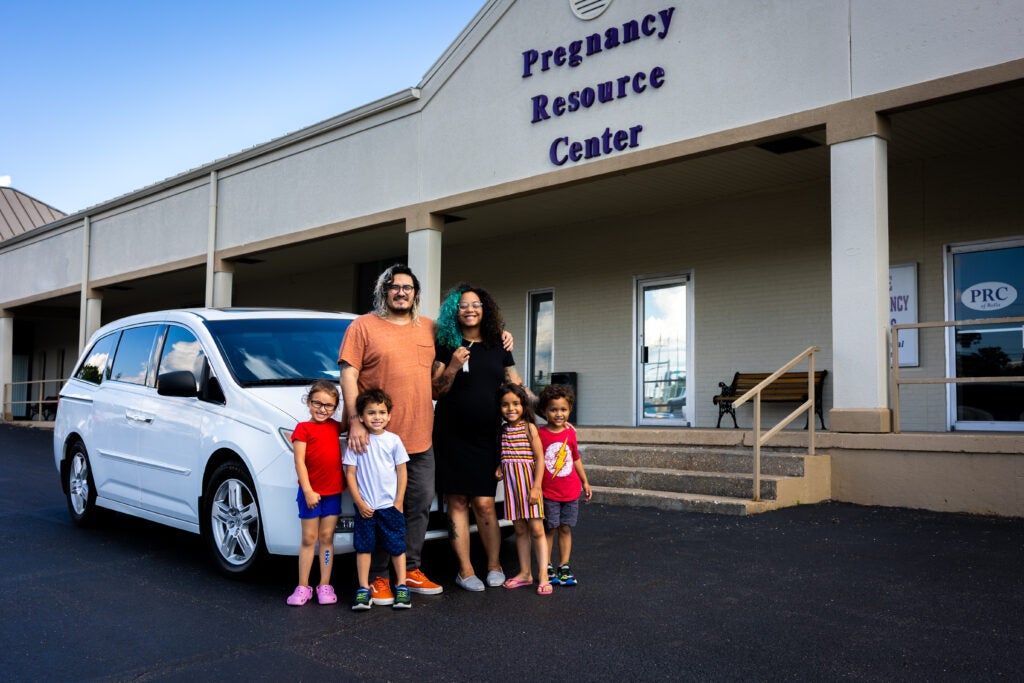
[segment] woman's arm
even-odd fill
[[[460,346],[452,352],[451,360],[447,365],[435,360],[432,378],[432,397],[435,401],[445,395],[450,389],[456,376],[470,356],[470,351],[464,347]]]

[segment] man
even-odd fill
[[[348,328],[339,350],[340,379],[345,415],[348,422],[348,448],[358,454],[365,453],[369,434],[358,418],[356,398],[361,391],[372,388],[381,388],[393,397],[394,407],[389,429],[401,438],[410,457],[407,467],[408,478],[403,510],[406,519],[407,567],[406,583],[412,592],[423,594],[440,594],[444,588],[428,579],[420,568],[421,556],[434,489],[435,464],[432,444],[433,406],[431,400],[431,379],[434,360],[433,321],[418,316],[421,290],[418,280],[407,266],[395,263],[378,277],[374,292],[374,311],[359,317]],[[380,605],[393,604],[394,598],[388,578],[387,555],[380,548],[373,553],[370,568],[372,601]]]

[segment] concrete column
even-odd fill
[[[96,290],[89,290],[85,301],[84,316],[81,322],[81,338],[79,354],[83,352],[89,339],[102,325],[102,293]]]
[[[205,296],[205,307],[212,307],[219,306],[215,302],[217,294],[217,266],[216,251],[218,195],[218,175],[216,170],[210,172],[210,189],[208,209],[208,237]],[[228,300],[230,303],[230,282],[228,288]]]
[[[233,288],[233,274],[234,268],[233,264],[220,260],[217,265],[213,273],[212,284],[212,299],[208,301],[208,305],[212,305],[214,307],[223,308],[232,306]]]
[[[891,412],[888,406],[888,334],[889,326],[888,287],[889,248],[887,177],[887,140],[876,134],[831,144],[831,251],[832,273],[833,406],[830,419],[832,431],[881,433],[891,431]]]
[[[435,214],[426,214],[407,218],[406,225],[408,236],[408,265],[416,275],[421,285],[421,293],[420,314],[430,318],[436,318],[440,305],[442,235],[444,220],[443,216]]]
[[[12,388],[8,385],[13,381],[13,326],[14,320],[13,313],[7,310],[0,310],[0,405],[0,416],[5,423],[13,420],[13,412],[10,404]]]

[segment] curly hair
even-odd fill
[[[387,409],[389,413],[392,411],[393,405],[392,400],[388,394],[379,388],[372,388],[362,392],[357,396],[356,403],[356,407],[357,413],[361,415],[369,404],[383,404]]]
[[[381,273],[376,282],[373,294],[374,311],[380,318],[387,318],[388,314],[387,301],[388,290],[394,280],[394,276],[398,274],[408,275],[412,278],[414,289],[414,294],[411,307],[411,317],[414,322],[418,322],[418,315],[420,303],[421,289],[419,281],[408,266],[397,262]]]
[[[489,346],[497,346],[501,344],[501,339],[504,328],[504,321],[499,307],[489,293],[484,289],[465,283],[459,283],[448,292],[440,308],[435,324],[435,338],[439,345],[445,348],[454,349],[460,346],[463,338],[458,318],[458,305],[463,294],[469,291],[477,295],[482,304],[481,321],[481,336],[484,343]]]
[[[536,424],[537,420],[533,407],[533,403],[527,390],[523,385],[507,382],[501,385],[496,394],[499,406],[502,398],[509,393],[514,394],[520,401],[523,411],[522,419],[528,423]]]
[[[575,403],[575,395],[571,386],[562,384],[548,384],[541,392],[538,398],[537,410],[542,415],[545,413],[548,403],[556,399],[565,399],[571,409]]]

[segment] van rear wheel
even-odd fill
[[[213,560],[220,571],[229,576],[240,576],[252,570],[266,553],[262,533],[261,514],[252,479],[245,466],[238,462],[230,461],[219,466],[210,479],[204,496],[203,533]]]
[[[98,514],[95,502],[96,498],[96,490],[91,471],[87,450],[82,442],[76,441],[71,445],[64,475],[64,484],[69,512],[73,522],[79,526],[87,526],[94,521]]]

